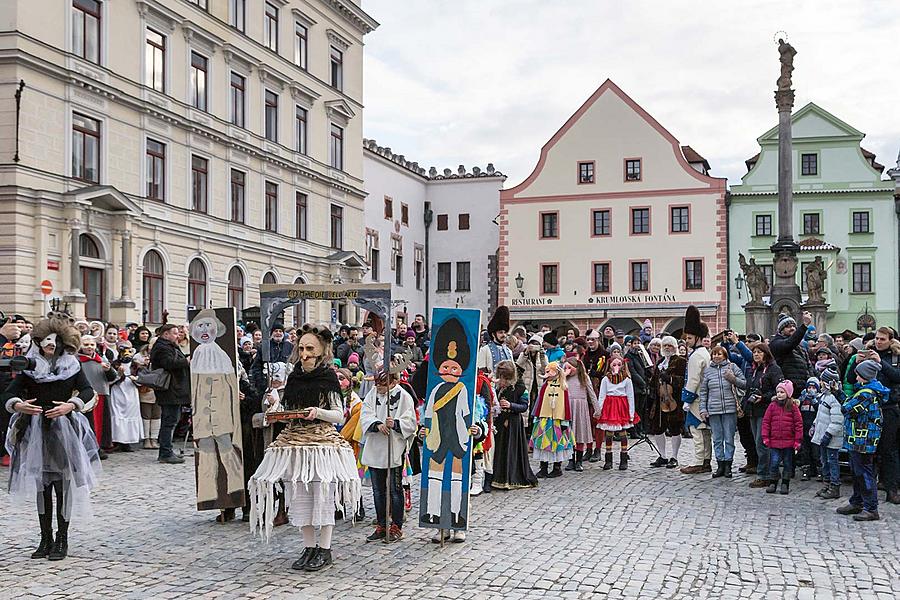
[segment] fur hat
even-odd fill
[[[867,381],[871,381],[877,378],[878,373],[881,371],[882,367],[881,363],[873,360],[865,360],[856,365],[855,369],[855,373]]]
[[[455,317],[450,317],[441,325],[434,334],[434,344],[430,350],[432,355],[431,359],[436,366],[440,366],[444,362],[448,360],[455,361],[465,371],[469,366],[471,352],[468,342],[465,329],[461,321]]]
[[[794,388],[793,383],[789,380],[784,380],[778,383],[776,387],[776,391],[781,388],[789,398],[793,396]]]
[[[781,312],[778,316],[777,323],[776,332],[779,333],[786,327],[791,325],[796,326],[796,322],[794,318],[789,315]]]
[[[685,323],[683,328],[683,332],[701,338],[709,336],[709,328],[701,319],[700,312],[694,305],[690,305],[687,309],[685,316]]]
[[[69,316],[64,313],[55,313],[51,312],[49,318],[42,320],[35,325],[32,332],[32,338],[35,343],[39,345],[43,338],[52,333],[56,333],[63,350],[75,353],[81,348],[81,334],[74,326],[74,322]]]
[[[499,331],[509,331],[510,325],[510,315],[508,307],[503,305],[498,306],[487,325],[487,331],[490,336],[492,336]]]

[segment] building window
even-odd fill
[[[437,285],[436,292],[449,292],[451,288],[451,263],[447,262],[441,262],[437,264]]]
[[[230,0],[230,25],[240,31],[245,33],[246,13],[246,0]]]
[[[278,142],[278,95],[271,91],[265,90],[265,113],[264,117],[265,123],[265,136],[267,140],[274,142]]]
[[[72,0],[72,52],[81,58],[100,65],[100,47],[101,5],[99,1],[93,0]]]
[[[296,239],[307,240],[308,232],[308,197],[306,193],[296,192],[296,213],[295,217],[296,223]]]
[[[378,282],[380,277],[379,271],[380,251],[376,248],[372,248],[370,251],[370,261],[371,277],[373,282]]]
[[[593,263],[593,293],[610,293],[610,263]]]
[[[104,285],[104,269],[82,265],[80,268],[82,285],[81,289],[85,296],[85,316],[89,319],[104,319],[105,294]],[[100,259],[101,255],[99,247],[93,238],[85,234],[81,234],[79,238],[79,255],[85,258]]]
[[[423,273],[424,263],[424,246],[415,245],[415,270],[416,290],[422,290]]]
[[[339,170],[343,170],[343,129],[337,125],[331,124],[330,145],[330,166]]]
[[[165,78],[166,72],[165,65],[166,37],[153,29],[147,29],[146,37],[145,58],[145,83],[153,89],[161,93],[165,93]]]
[[[236,309],[239,316],[243,309],[244,289],[244,277],[242,272],[236,265],[229,270],[228,279],[227,297],[228,306]]]
[[[230,84],[231,92],[231,123],[236,126],[241,127],[245,127],[245,85],[246,81],[244,77],[232,71]]]
[[[853,263],[852,270],[852,289],[853,293],[872,293],[871,276],[871,263],[867,262],[861,262],[859,263]]]
[[[239,223],[245,223],[245,188],[246,176],[244,172],[233,169],[231,171],[231,221]]]
[[[332,204],[330,212],[331,236],[331,247],[337,249],[342,249],[343,231],[343,210],[340,206]]]
[[[437,217],[437,230],[444,231],[448,230],[448,214],[438,214]]]
[[[407,204],[401,202],[401,224],[405,226],[409,226],[409,208]]]
[[[820,213],[803,213],[803,231],[804,235],[819,234],[820,232]]]
[[[869,215],[869,211],[854,211],[852,214],[852,233],[870,233]]]
[[[144,258],[143,263],[142,285],[143,291],[143,313],[145,322],[154,323],[161,323],[163,315],[163,302],[165,279],[164,264],[160,255],[154,250],[149,250]]]
[[[555,263],[550,265],[541,265],[541,286],[542,294],[558,294],[558,275],[559,267]]]
[[[467,213],[462,213],[458,215],[458,230],[470,230],[470,215]]]
[[[685,290],[703,290],[703,261],[698,259],[687,259],[685,262]]]
[[[393,219],[393,200],[389,197],[385,196],[384,201],[384,218],[388,220]]]
[[[100,152],[100,122],[96,120],[77,113],[73,113],[72,138],[72,176],[83,181],[94,183],[99,183]]]
[[[277,283],[277,276],[271,271],[267,271],[262,280],[262,284],[272,285]]]
[[[767,265],[759,265],[768,284],[770,292],[774,285],[774,269],[773,265],[769,264]]]
[[[274,52],[278,53],[278,8],[268,1],[265,5],[263,42],[266,47]]]
[[[192,210],[203,213],[207,213],[208,197],[208,160],[197,156],[192,156]]]
[[[540,237],[543,239],[554,239],[559,237],[559,231],[558,222],[559,216],[557,212],[553,212],[549,213],[540,213],[541,223],[541,233]]]
[[[294,50],[295,56],[294,60],[296,65],[305,70],[308,68],[308,30],[306,26],[298,22],[295,22],[295,46]]]
[[[395,284],[402,287],[403,283],[403,256],[398,254],[395,258]]]
[[[670,229],[672,233],[686,233],[690,231],[689,207],[684,206],[680,207],[672,207],[670,210],[671,223],[670,224]]]
[[[330,51],[331,81],[331,85],[338,90],[343,90],[343,52],[331,45]]]
[[[611,217],[610,210],[606,209],[600,210],[592,210],[592,236],[609,236],[611,233]]]
[[[99,247],[93,238],[85,234],[81,234],[79,237],[79,256],[87,258],[100,259],[101,255]]]
[[[755,220],[755,236],[772,236],[773,217],[769,214],[762,215],[756,215]]]
[[[306,155],[307,153],[307,138],[308,116],[308,111],[300,106],[296,106],[295,111],[297,145],[297,152]]]
[[[204,11],[208,11],[208,0],[188,0],[193,4],[194,4]]]
[[[191,103],[194,108],[205,111],[207,110],[207,90],[208,62],[207,58],[193,51],[192,50],[191,55],[190,77],[191,95]]]
[[[631,234],[650,234],[650,208],[633,208],[631,211]]]
[[[277,232],[278,200],[278,186],[274,183],[266,181],[265,184],[265,229],[268,231]]]
[[[801,154],[801,175],[806,176],[814,176],[818,174],[817,158],[817,154],[805,154]]]
[[[147,197],[152,199],[161,200],[165,200],[165,177],[166,145],[148,137],[146,151],[147,187]]]
[[[625,159],[625,181],[640,181],[642,178],[641,163],[641,159]]]
[[[630,266],[631,274],[631,279],[630,283],[632,292],[644,292],[649,291],[649,263],[645,261],[639,261],[637,262],[632,262]]]
[[[456,292],[466,292],[471,291],[470,262],[456,262]]]
[[[594,174],[595,163],[592,161],[587,162],[578,162],[578,168],[579,176],[578,180],[579,184],[591,184],[595,183]]]
[[[194,258],[189,265],[187,297],[187,304],[196,308],[205,308],[207,304],[207,271],[205,266],[199,258]]]

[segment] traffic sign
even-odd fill
[[[51,294],[53,290],[52,284],[50,280],[43,280],[40,284],[40,289],[43,295],[47,296]]]

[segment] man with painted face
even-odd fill
[[[703,372],[710,362],[710,353],[702,343],[702,339],[709,336],[709,328],[701,319],[699,310],[691,304],[686,312],[683,336],[688,351],[687,366],[681,397],[683,410],[686,414],[685,421],[693,437],[696,464],[681,468],[683,474],[694,474],[711,472],[712,440],[712,432],[707,422],[702,419],[700,413],[699,390]]]
[[[424,415],[425,445],[431,452],[428,468],[428,488],[422,521],[431,524],[441,523],[442,486],[448,461],[450,464],[450,491],[451,529],[466,529],[466,521],[461,514],[463,461],[469,442],[469,429],[471,422],[467,388],[460,380],[470,362],[470,350],[463,325],[457,318],[451,317],[441,325],[435,336],[431,359],[436,365],[442,382],[434,388],[426,404]]]
[[[479,371],[489,374],[493,374],[494,366],[505,360],[513,360],[512,352],[506,343],[509,327],[509,309],[505,306],[499,306],[493,315],[487,326],[487,332],[490,338],[487,344],[480,348],[477,359],[477,367]]]

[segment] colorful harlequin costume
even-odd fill
[[[531,445],[533,449],[533,458],[540,461],[539,478],[561,475],[561,462],[569,457],[573,449],[573,436],[569,427],[572,415],[563,367],[554,360],[547,365],[548,376],[540,391],[534,410],[535,419],[531,437]],[[547,470],[550,462],[554,463],[553,474],[548,475]]]

